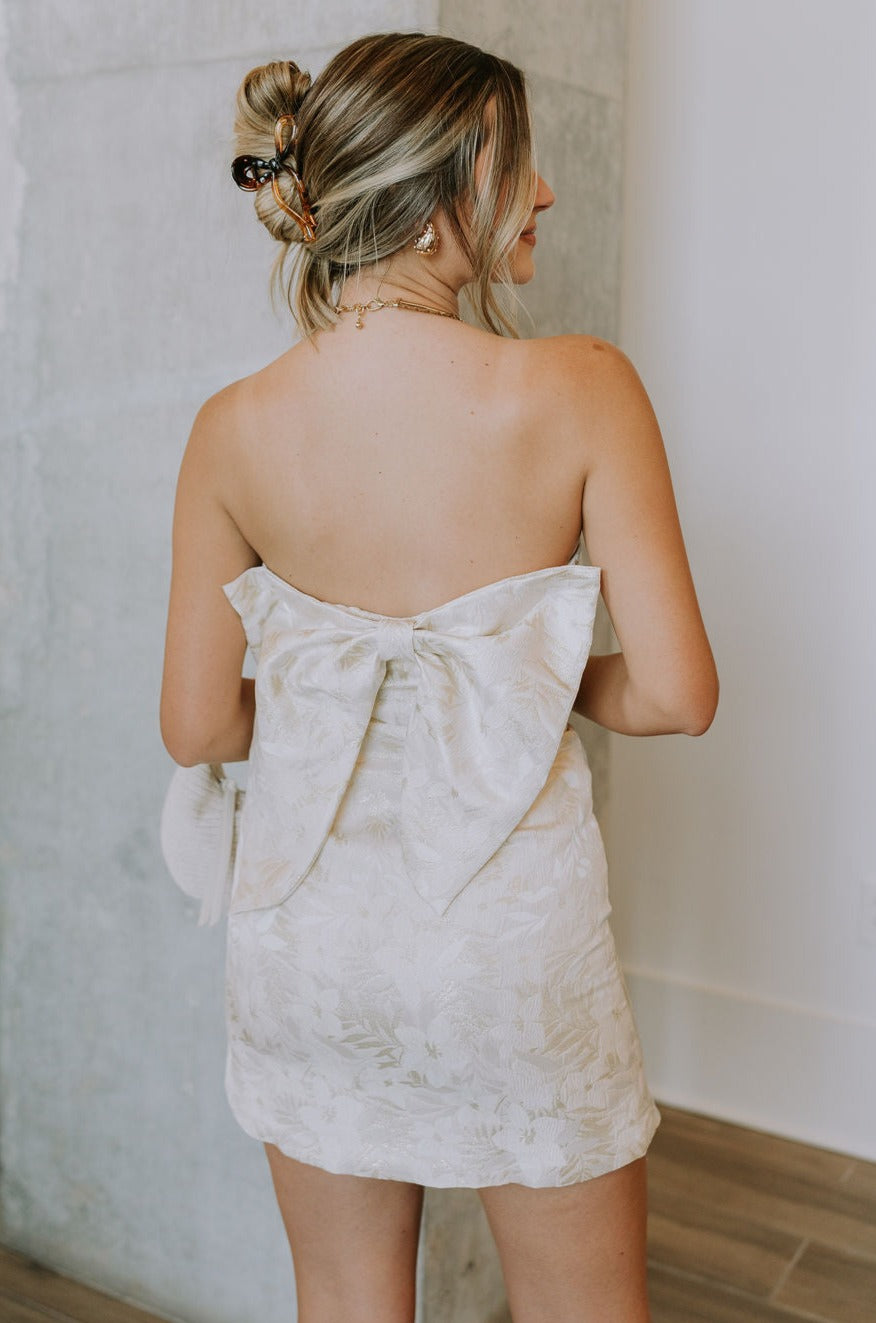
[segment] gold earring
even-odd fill
[[[423,256],[429,257],[435,254],[439,245],[439,237],[432,221],[428,220],[423,229],[413,241],[413,247],[416,252]]]

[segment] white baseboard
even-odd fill
[[[801,1009],[699,984],[662,973],[625,967],[624,971],[642,1041],[651,1093],[661,1102],[872,1161],[876,1160],[876,1023],[849,1022]]]

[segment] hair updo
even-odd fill
[[[523,73],[511,63],[456,39],[438,35],[390,33],[362,37],[339,52],[313,81],[292,62],[274,62],[249,71],[237,92],[236,152],[266,158],[275,155],[274,131],[278,118],[292,114],[298,127],[291,157],[315,217],[316,238],[307,243],[297,222],[279,206],[270,186],[255,192],[256,214],[282,247],[274,267],[273,281],[283,292],[303,335],[335,323],[334,290],[363,266],[385,259],[411,243],[439,204],[475,274],[468,294],[479,322],[495,333],[517,335],[513,315],[501,307],[495,287],[511,287],[510,254],[532,210],[536,187],[531,121]],[[292,175],[281,169],[275,179],[283,197],[294,210],[302,210]],[[475,189],[475,161],[485,147],[482,179]],[[468,232],[463,229],[459,214],[464,208]],[[486,110],[492,100],[495,108],[491,123]]]

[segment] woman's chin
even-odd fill
[[[511,280],[514,285],[524,285],[528,283],[533,279],[535,272],[534,262],[530,256],[522,260],[517,260],[512,264],[511,273]]]

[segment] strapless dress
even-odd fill
[[[232,1112],[247,1134],[328,1171],[442,1187],[561,1186],[601,1175],[644,1155],[659,1121],[610,928],[605,853],[592,805],[590,770],[582,743],[568,720],[589,653],[601,574],[576,556],[567,564],[505,578],[407,618],[312,598],[262,565],[247,570],[223,589],[241,619],[256,666],[256,717],[228,919],[226,971],[227,1093]]]

